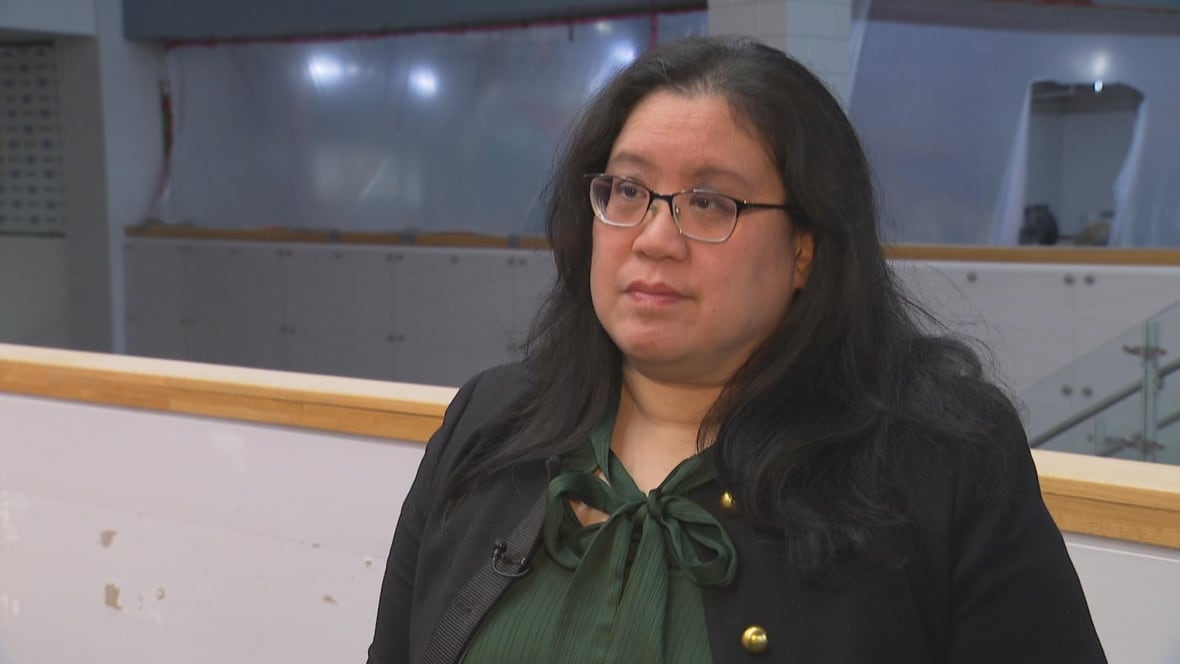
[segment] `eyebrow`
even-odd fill
[[[743,176],[736,172],[724,168],[713,166],[707,166],[692,172],[693,180],[711,178],[719,176],[732,179],[747,189],[753,189],[752,183]],[[649,160],[636,153],[624,151],[610,157],[607,165],[625,164],[649,168],[653,165]]]

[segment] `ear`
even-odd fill
[[[807,283],[814,254],[814,235],[811,231],[795,229],[793,235],[795,269],[794,284],[796,291],[801,290]]]

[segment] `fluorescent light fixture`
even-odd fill
[[[629,64],[636,59],[636,50],[631,44],[623,42],[616,45],[612,48],[610,56],[613,62],[619,65],[624,66]]]
[[[439,85],[437,77],[433,70],[427,67],[418,67],[410,71],[409,76],[409,85],[412,91],[418,95],[425,98],[433,97],[437,93]]]
[[[313,81],[318,85],[328,85],[338,82],[344,73],[344,68],[338,59],[329,56],[317,55],[309,59],[308,66],[308,72]]]
[[[1109,69],[1110,63],[1108,54],[1104,52],[1100,52],[1095,55],[1092,70],[1094,80],[1100,80],[1104,79]]]

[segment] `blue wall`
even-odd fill
[[[125,36],[132,39],[163,39],[174,40],[247,38],[378,32],[510,23],[601,15],[623,12],[706,7],[705,0],[477,0],[123,0]]]

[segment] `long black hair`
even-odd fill
[[[617,400],[621,387],[621,354],[595,316],[590,293],[592,215],[583,175],[603,171],[615,140],[635,105],[656,90],[725,97],[736,117],[765,142],[792,202],[792,222],[814,236],[814,254],[806,287],[797,293],[783,320],[731,378],[699,428],[698,445],[714,445],[720,480],[735,494],[742,514],[757,526],[783,535],[787,564],[799,573],[825,572],[850,561],[894,562],[897,536],[912,527],[914,506],[905,499],[911,458],[928,458],[935,445],[983,446],[997,412],[1012,410],[1005,397],[986,383],[978,356],[963,342],[922,332],[934,322],[902,292],[885,260],[879,238],[873,181],[862,147],[840,104],[814,75],[784,53],[748,39],[707,37],[676,41],[650,50],[617,75],[589,104],[572,131],[548,189],[547,234],[557,268],[557,280],[533,326],[525,355],[532,386],[521,400],[486,428],[450,482],[452,498],[518,462],[543,459],[580,446]]]

